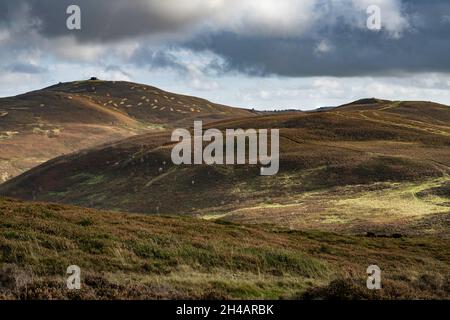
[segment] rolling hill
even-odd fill
[[[0,99],[0,183],[52,158],[101,144],[115,141],[138,134],[158,131],[191,123],[193,118],[206,121],[252,115],[250,111],[220,105],[198,98],[170,93],[154,87],[134,83],[93,80],[62,83],[40,90],[13,97]]]
[[[1,185],[0,194],[28,200],[53,201],[101,209],[145,213],[171,213],[247,223],[272,223],[293,229],[318,229],[356,234],[371,232],[382,234],[433,235],[448,236],[450,216],[449,184],[450,149],[450,110],[448,106],[425,102],[409,102],[366,99],[322,112],[311,112],[272,114],[217,121],[208,126],[216,128],[280,128],[280,172],[274,176],[260,176],[258,165],[231,166],[209,165],[177,166],[172,164],[170,154],[173,143],[169,141],[170,131],[145,134],[51,160]]]

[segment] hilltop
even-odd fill
[[[146,213],[168,213],[248,223],[273,223],[295,229],[318,229],[356,234],[369,232],[448,236],[448,224],[450,217],[449,197],[450,137],[450,107],[424,102],[377,101],[358,102],[326,111],[263,115],[214,122],[208,126],[216,128],[280,128],[280,171],[276,176],[260,177],[258,166],[209,166],[205,165],[185,166],[174,166],[171,161],[170,131],[136,136],[125,140],[54,159],[0,186],[0,194],[30,200],[53,201],[102,209]]]
[[[0,157],[0,183],[52,158],[91,147],[147,132],[155,132],[174,127],[183,126],[190,123],[195,119],[201,119],[206,122],[216,120],[251,115],[250,111],[216,104],[199,98],[175,94],[150,86],[128,82],[114,81],[89,80],[64,83],[13,97],[0,99],[0,147],[2,151]]]
[[[272,226],[245,226],[229,223],[204,221],[188,217],[156,216],[116,213],[48,203],[30,203],[0,198],[0,278],[2,282],[0,298],[15,299],[401,299],[448,299],[450,295],[449,278],[449,239],[417,238],[372,238],[340,235],[317,231],[299,232]],[[383,290],[371,291],[366,289],[366,267],[374,262],[382,268]],[[67,266],[76,264],[81,268],[81,291],[68,291],[65,285]]]

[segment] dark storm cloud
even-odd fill
[[[263,37],[248,37],[231,33],[224,33],[199,37],[184,44],[194,50],[210,50],[226,58],[231,69],[254,75],[271,74],[296,77],[301,76],[347,76],[386,75],[416,72],[450,72],[450,2],[442,0],[423,1],[415,0],[404,1],[406,13],[410,19],[408,27],[399,37],[391,37],[382,32],[376,32],[365,29],[359,29],[343,21],[332,26],[318,23],[312,34],[301,38],[285,39],[274,38],[269,41]],[[317,50],[323,40],[328,46],[330,51],[322,52]]]
[[[184,44],[194,50],[211,50],[226,59],[231,69],[238,70],[245,73],[257,75],[272,74],[288,76],[318,76],[322,75],[341,76],[384,75],[414,72],[450,72],[450,36],[444,32],[441,36],[437,33],[427,36],[419,32],[415,32],[398,39],[393,39],[367,33],[363,31],[354,31],[350,33],[335,33],[331,36],[324,37],[331,51],[326,52],[318,52],[317,48],[322,40],[318,38],[310,38],[298,40],[274,39],[270,41],[266,39],[253,37],[249,38],[227,33],[192,41]]]
[[[82,41],[107,42],[126,39],[130,37],[134,37],[152,34],[170,33],[193,23],[200,17],[196,14],[179,16],[170,14],[170,10],[158,10],[158,1],[135,0],[47,0],[17,0],[22,3],[26,3],[30,9],[31,15],[39,18],[42,23],[40,27],[40,32],[47,37],[55,37],[67,35],[73,35]],[[66,20],[68,16],[65,10],[71,5],[76,5],[80,6],[82,14],[82,30],[75,32],[69,31],[66,27]],[[166,1],[159,1],[162,4]]]
[[[320,75],[343,76],[384,75],[412,72],[450,72],[449,54],[450,50],[450,2],[446,0],[421,1],[417,0],[402,0],[402,13],[409,22],[396,34],[392,35],[392,30],[376,32],[355,26],[348,17],[356,14],[345,9],[351,1],[342,1],[342,10],[332,19],[320,15],[308,32],[295,34],[287,37],[264,32],[264,28],[255,33],[218,27],[215,31],[199,29],[184,41],[180,41],[187,29],[194,26],[208,15],[210,8],[194,5],[187,14],[186,7],[174,1],[132,0],[17,0],[0,2],[0,27],[14,24],[14,15],[25,7],[31,18],[39,21],[37,30],[46,40],[71,35],[81,43],[112,44],[124,39],[139,38],[142,45],[126,62],[156,68],[170,68],[186,72],[186,67],[175,54],[156,49],[150,49],[146,39],[151,36],[158,36],[159,41],[169,33],[179,35],[176,39],[166,40],[168,46],[189,49],[199,53],[207,51],[212,52],[225,59],[226,64],[208,62],[205,72],[221,73],[233,70],[253,75],[314,76]],[[82,7],[82,31],[69,31],[66,27],[66,8],[73,3]],[[330,10],[326,0],[317,0],[316,10]],[[365,19],[365,13],[362,9],[357,15]],[[23,47],[31,45],[24,41]]]

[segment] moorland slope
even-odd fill
[[[170,93],[154,87],[135,83],[93,80],[62,83],[50,87],[13,97],[0,98],[0,183],[52,158],[98,145],[115,141],[138,134],[157,131],[191,123],[193,119],[201,119],[206,122],[216,120],[251,115],[251,111],[215,104],[203,99]]]
[[[156,216],[109,212],[50,203],[32,203],[0,198],[0,299],[281,299],[450,299],[449,239],[423,238],[370,238],[315,231],[299,232],[272,226],[249,226],[207,221],[182,216]],[[376,263],[382,270],[382,290],[371,291],[366,288],[366,267]],[[66,269],[70,264],[81,267],[81,290],[68,290],[66,286]]]
[[[141,135],[110,144],[54,159],[0,186],[0,194],[28,200],[53,201],[102,209],[146,213],[169,213],[194,215],[206,218],[252,223],[274,223],[291,228],[309,228],[362,234],[368,232],[413,234],[431,234],[448,235],[449,212],[450,120],[450,107],[426,102],[401,102],[367,99],[326,111],[262,115],[214,122],[208,126],[216,128],[280,128],[280,172],[274,176],[260,176],[258,165],[187,165],[173,166],[170,155],[173,144],[170,140],[170,131]]]

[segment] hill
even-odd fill
[[[96,81],[79,81],[59,84],[40,90],[13,97],[0,99],[0,183],[52,158],[101,144],[116,141],[133,135],[162,130],[166,128],[183,126],[195,119],[201,119],[207,122],[213,120],[229,118],[253,114],[249,111],[220,105],[198,98],[170,93],[151,86],[126,82]]]
[[[421,238],[369,238],[314,231],[303,232],[288,230],[272,226],[246,226],[220,222],[210,222],[186,217],[127,214],[108,212],[49,203],[32,203],[0,198],[0,281],[0,298],[9,299],[287,299],[450,299],[449,239]],[[382,290],[372,291],[366,289],[366,267],[376,263],[382,270]],[[78,265],[81,269],[81,290],[69,291],[66,287],[66,270],[69,265]]]
[[[398,116],[402,116],[407,118],[416,125],[419,125],[422,121],[426,127],[427,123],[437,126],[441,125],[447,128],[449,123],[450,123],[449,106],[431,102],[417,101],[390,101],[371,98],[373,99],[364,99],[353,102],[349,104],[338,107],[336,111],[351,110],[359,112],[363,114],[370,115],[376,118],[377,116],[377,112],[382,112],[385,114],[392,114]]]
[[[274,176],[259,176],[259,166],[225,166],[213,165],[174,166],[171,161],[170,131],[140,135],[115,143],[54,159],[0,186],[0,194],[30,200],[52,201],[110,210],[149,213],[171,213],[247,223],[273,223],[293,229],[318,229],[356,234],[371,232],[382,234],[397,233],[412,235],[449,235],[450,201],[448,196],[450,156],[450,107],[424,102],[395,102],[378,100],[359,102],[326,111],[263,115],[215,122],[208,126],[216,128],[280,128],[280,172]]]

